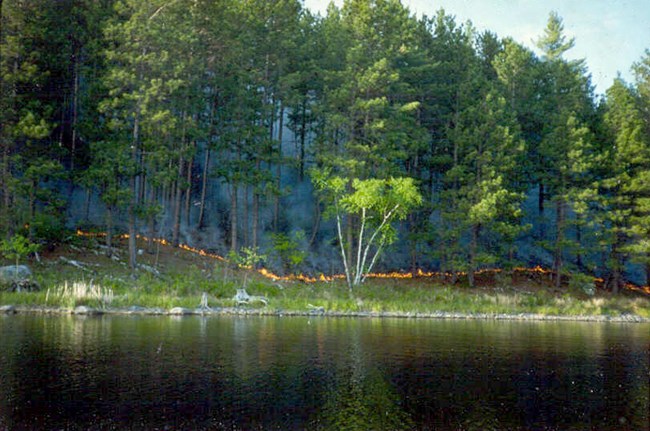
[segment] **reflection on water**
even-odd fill
[[[0,316],[0,429],[280,429],[383,430],[412,429],[451,430],[650,430],[650,325],[411,320],[390,319],[222,318],[30,316]]]

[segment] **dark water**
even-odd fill
[[[0,315],[0,429],[269,429],[288,430],[292,429],[571,430],[650,430],[650,325],[460,321],[278,318],[61,317]]]

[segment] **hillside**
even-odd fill
[[[508,275],[495,271],[485,271],[476,275],[477,287],[471,289],[462,273],[455,277],[450,274],[376,274],[351,293],[340,276],[328,281],[320,281],[321,276],[309,282],[277,277],[262,270],[242,269],[208,253],[157,242],[151,252],[145,251],[149,243],[142,239],[138,241],[140,267],[133,275],[126,262],[126,238],[118,238],[112,257],[108,258],[101,238],[74,236],[69,243],[43,252],[39,262],[30,262],[40,288],[39,292],[18,293],[0,292],[0,304],[72,308],[80,304],[102,308],[125,309],[133,306],[168,310],[175,307],[194,309],[200,305],[204,292],[210,307],[218,309],[233,307],[265,313],[317,313],[393,315],[431,315],[437,313],[449,313],[499,315],[533,314],[557,316],[613,316],[630,315],[650,317],[650,293],[629,289],[616,296],[598,287],[592,296],[579,287],[569,282],[558,290],[546,271],[540,268],[529,270],[519,269]],[[233,298],[238,289],[243,288],[251,295],[265,296],[269,303],[236,304]]]

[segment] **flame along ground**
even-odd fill
[[[451,278],[455,276],[465,276],[467,272],[459,272],[455,273],[445,272],[426,272],[419,269],[413,272],[368,273],[367,278],[384,279],[404,279],[427,278]],[[327,275],[321,274],[317,277],[300,274],[294,274],[286,276],[280,276],[264,268],[261,268],[256,271],[263,276],[273,281],[299,281],[307,283],[326,282],[346,279],[344,274]],[[226,258],[217,254],[200,249],[192,247],[186,244],[179,244],[177,248],[202,256],[225,262],[229,262]],[[554,271],[538,266],[531,268],[519,267],[513,268],[513,272],[522,274],[526,273],[533,274],[551,275]],[[650,295],[650,286],[638,286],[631,283],[626,283],[625,289]],[[144,241],[151,241],[163,245],[173,247],[172,243],[163,238],[151,238],[137,234],[137,239]],[[102,232],[96,233],[77,230],[76,235],[82,237],[102,238],[108,235]],[[498,269],[482,269],[475,272],[475,275],[500,273],[503,270]],[[593,281],[601,287],[604,283],[604,279],[596,277]],[[128,234],[115,235],[115,239],[129,239]],[[244,267],[250,269],[250,267]]]

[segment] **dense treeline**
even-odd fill
[[[341,269],[330,261],[340,246],[322,196],[312,191],[311,176],[325,172],[349,179],[413,178],[424,201],[400,226],[400,241],[393,244],[388,265],[404,269],[425,268],[468,272],[470,284],[477,268],[545,264],[558,273],[581,272],[602,275],[614,291],[630,276],[630,268],[650,267],[650,52],[634,66],[635,83],[616,80],[601,101],[595,97],[584,62],[564,59],[574,43],[563,34],[562,19],[552,12],[538,40],[539,56],[516,41],[460,24],[440,10],[435,17],[416,18],[397,0],[346,0],[341,8],[330,5],[325,16],[314,16],[297,0],[59,0],[0,0],[1,21],[0,36],[0,229],[7,238],[19,232],[39,241],[58,241],[63,230],[93,223],[108,232],[109,253],[113,231],[129,230],[131,266],[136,267],[135,233],[221,250],[260,249],[277,268],[326,272]],[[354,254],[359,217],[349,215],[342,220],[343,253]]]

